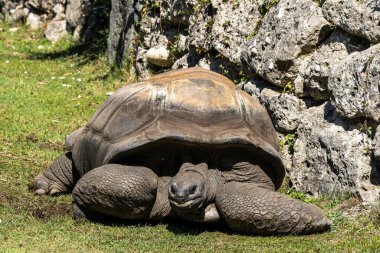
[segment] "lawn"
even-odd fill
[[[36,175],[47,167],[53,159],[64,153],[64,136],[83,125],[100,104],[107,98],[107,94],[135,79],[130,71],[111,72],[104,55],[104,43],[91,48],[74,43],[69,38],[53,45],[42,37],[42,31],[31,32],[23,27],[12,33],[5,24],[0,24],[0,252],[380,252],[380,228],[372,218],[376,213],[380,217],[380,211],[374,212],[367,208],[361,208],[359,215],[347,215],[354,212],[358,201],[354,198],[339,198],[327,197],[316,199],[305,198],[303,194],[289,192],[293,196],[320,205],[334,224],[330,232],[315,235],[268,237],[236,234],[223,225],[201,225],[176,221],[117,223],[74,222],[71,217],[71,197],[67,195],[55,197],[43,196],[35,196],[29,189],[30,183]]]

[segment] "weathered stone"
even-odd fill
[[[257,1],[245,0],[237,1],[211,0],[212,8],[217,10],[214,19],[211,32],[213,48],[231,61],[236,62],[240,62],[242,47],[253,34],[259,21],[261,18]]]
[[[83,25],[84,21],[84,17],[83,13],[84,9],[84,0],[68,0],[68,3],[66,7],[66,11],[65,13],[66,17],[66,21],[69,27],[75,28],[80,25]]]
[[[125,53],[131,49],[134,38],[136,33],[135,26],[138,21],[139,1],[137,0],[112,0],[112,6],[110,15],[110,19],[109,34],[107,41],[108,49],[107,58],[108,56],[108,62],[112,65],[116,65],[120,66],[122,65]]]
[[[37,10],[39,10],[45,12],[50,12],[52,9],[54,5],[54,0],[29,0],[26,4],[29,8],[33,8]]]
[[[189,24],[189,18],[191,14],[193,11],[193,6],[192,1],[178,0],[159,0],[161,1],[157,1],[160,7],[160,15],[164,23],[167,23],[173,26],[184,26]]]
[[[365,37],[370,41],[375,43],[380,42],[380,7],[378,0],[360,1],[362,0],[326,0],[322,6],[323,14],[328,21],[352,34],[359,36]]]
[[[199,59],[195,54],[191,53],[188,53],[186,54],[180,58],[176,60],[172,67],[172,69],[177,69],[193,67],[197,65],[199,61]]]
[[[375,148],[374,151],[374,158],[378,161],[380,162],[380,124],[376,129],[376,131],[374,139]]]
[[[351,54],[342,60],[333,67],[330,73],[328,87],[332,94],[332,101],[335,103],[337,111],[340,115],[347,118],[368,117],[373,119],[376,121],[380,121],[380,88],[380,43],[362,52],[356,52]]]
[[[292,132],[296,130],[298,126],[300,120],[302,120],[302,111],[306,109],[305,102],[293,95],[282,92],[271,85],[265,84],[265,81],[261,81],[256,79],[252,79],[242,84],[244,90],[250,94],[258,99],[261,103],[265,105],[276,129],[281,132]]]
[[[294,1],[296,0],[281,0],[276,7],[272,7],[263,19],[262,25],[257,33],[252,40],[248,42],[245,49],[242,54],[243,61],[264,79],[278,86],[283,87],[289,82],[293,82],[298,72],[298,67],[295,60],[302,55],[309,53],[327,36],[331,26],[323,17],[322,12],[315,2],[308,0]]]
[[[53,12],[57,15],[64,13],[65,13],[65,7],[62,3],[59,3],[55,4],[53,8],[52,7]]]
[[[68,33],[66,29],[66,22],[63,15],[59,17],[57,17],[50,22],[47,27],[44,33],[47,39],[53,42],[54,43],[58,41],[64,37],[68,35]]]
[[[25,8],[21,5],[18,5],[15,9],[11,9],[10,12],[11,16],[10,14],[11,21],[12,23],[16,23],[23,22],[25,18],[29,13],[29,10]]]
[[[297,130],[297,139],[294,145],[293,167],[288,173],[291,181],[295,189],[317,196],[325,194],[341,194],[347,192],[357,195],[363,200],[368,202],[372,202],[379,199],[380,186],[371,182],[379,182],[379,174],[371,161],[371,157],[368,149],[371,145],[371,141],[366,134],[359,131],[357,126],[350,124],[338,119],[334,114],[334,109],[328,102],[318,107],[312,107],[303,112],[301,121]]]
[[[189,46],[195,48],[200,53],[204,53],[208,51],[212,48],[212,38],[211,34],[214,21],[214,15],[212,7],[210,3],[205,4],[200,4],[196,6],[196,12],[190,16],[189,23],[190,23],[189,28]]]
[[[34,13],[31,13],[27,16],[26,23],[28,25],[31,30],[35,30],[39,29],[43,27],[45,23],[42,21],[41,16]]]
[[[149,49],[146,54],[147,60],[149,63],[159,67],[165,67],[163,68],[170,67],[173,65],[173,59],[171,55],[169,50],[167,48],[160,46],[162,47],[154,47]]]
[[[319,46],[317,50],[310,54],[301,57],[297,60],[298,70],[298,74],[294,82],[297,89],[297,96],[304,96],[309,95],[312,97],[319,100],[328,100],[330,95],[327,86],[331,67],[333,66],[342,59],[351,53],[357,51],[365,50],[368,46],[367,40],[351,35],[339,29],[337,29]]]

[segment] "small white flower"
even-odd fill
[[[106,95],[110,96],[115,92],[107,92]]]
[[[82,82],[82,79],[81,78],[77,78],[76,81],[78,82]]]
[[[5,63],[8,64],[11,62],[8,60],[6,60]]]
[[[65,76],[58,77],[60,78],[58,79],[62,80],[66,78]]]
[[[51,79],[54,80],[57,78],[54,76],[52,76]]]
[[[71,87],[71,85],[69,84],[64,84],[61,86],[66,87]]]

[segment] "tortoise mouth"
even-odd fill
[[[172,198],[169,198],[171,204],[174,209],[181,210],[190,210],[199,209],[203,204],[203,197],[198,197],[188,200],[179,202]]]

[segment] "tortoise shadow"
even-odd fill
[[[202,223],[192,222],[184,220],[178,219],[168,218],[160,220],[127,220],[110,216],[103,216],[99,217],[93,217],[89,220],[91,222],[107,226],[120,227],[125,227],[129,226],[140,227],[149,226],[147,227],[165,226],[167,230],[177,235],[199,235],[205,232],[221,232],[227,234],[235,234],[235,232],[230,229],[225,222],[207,223]]]

